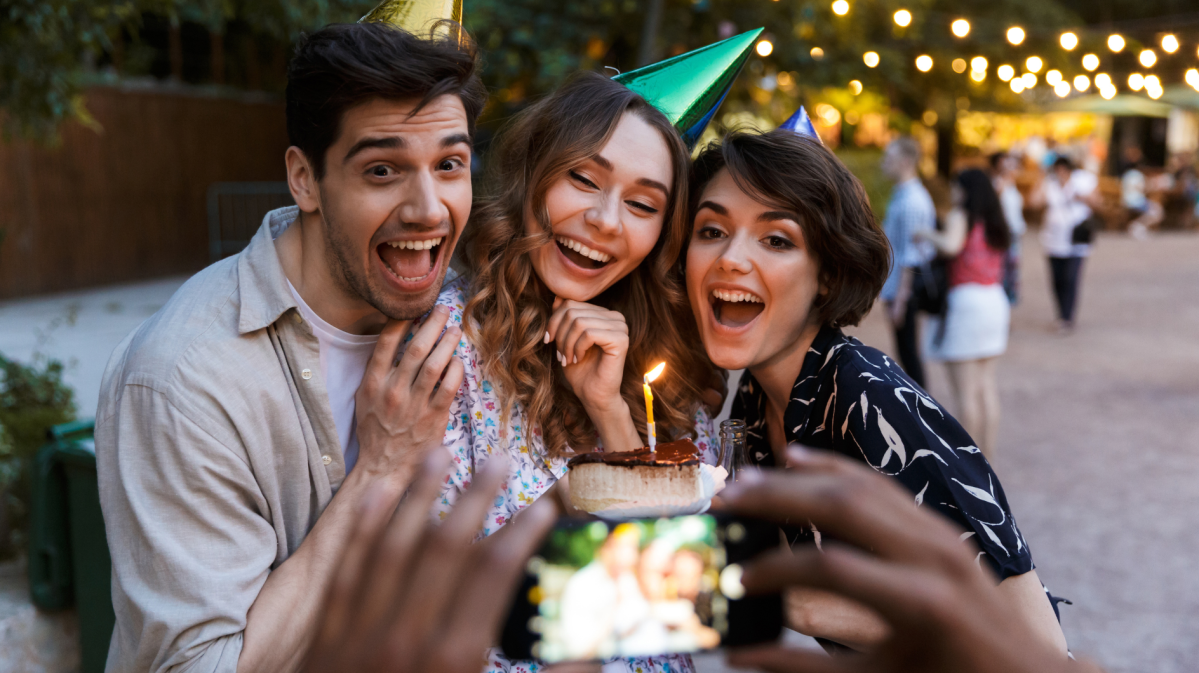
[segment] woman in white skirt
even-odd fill
[[[998,197],[990,180],[981,170],[972,169],[961,172],[952,185],[953,208],[944,219],[944,231],[923,231],[916,234],[931,242],[943,257],[950,258],[947,271],[949,290],[943,320],[935,317],[925,332],[929,357],[946,363],[960,418],[967,432],[978,441],[984,454],[991,457],[995,448],[1000,412],[996,375],[997,358],[1006,351],[1010,319],[1010,304],[1003,288],[1004,258],[1010,243],[1010,233]]]

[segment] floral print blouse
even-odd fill
[[[464,366],[464,380],[451,406],[444,444],[453,457],[452,467],[435,508],[437,515],[444,519],[460,495],[469,487],[475,470],[485,464],[491,455],[505,451],[511,463],[511,472],[506,487],[496,498],[489,510],[482,529],[483,535],[490,535],[543,494],[567,471],[567,458],[548,458],[538,429],[529,426],[521,404],[513,404],[506,426],[501,422],[502,404],[497,389],[484,377],[477,349],[464,337],[454,354]],[[606,673],[622,665],[630,673],[687,673],[693,670],[689,655],[614,660],[604,667]],[[444,285],[437,302],[451,309],[449,325],[461,325],[469,282],[460,276]],[[715,464],[718,450],[711,419],[702,408],[695,418],[696,444],[705,462]],[[485,670],[489,673],[538,673],[544,665],[531,661],[509,661],[497,650],[491,650]]]

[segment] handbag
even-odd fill
[[[948,288],[948,262],[944,258],[938,257],[914,270],[913,291],[911,301],[915,302],[916,310],[936,316],[942,315],[945,311],[947,303]]]
[[[1071,233],[1071,244],[1089,244],[1093,243],[1095,232],[1101,227],[1102,223],[1096,214],[1092,214],[1074,227]]]

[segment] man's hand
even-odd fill
[[[914,505],[911,495],[892,480],[841,457],[792,448],[788,453],[790,471],[750,473],[722,493],[725,504],[736,513],[785,521],[809,521],[827,535],[848,544],[825,543],[823,553],[815,548],[769,554],[747,567],[742,581],[751,593],[778,591],[796,585],[834,592],[874,609],[889,623],[890,636],[868,654],[831,658],[819,652],[790,650],[774,646],[731,653],[730,664],[779,672],[913,672],[1039,673],[1096,670],[1072,661],[1043,642],[996,589],[992,580],[981,571],[951,524]]]
[[[310,672],[361,671],[475,673],[483,669],[486,649],[497,640],[503,615],[527,559],[554,521],[555,509],[550,499],[538,500],[490,538],[474,544],[481,521],[507,475],[507,460],[500,455],[490,460],[441,525],[430,524],[429,512],[443,481],[450,457],[445,452],[432,452],[401,506],[393,513],[386,497],[367,497],[328,594],[323,617],[304,670]]]
[[[398,363],[395,356],[412,323],[390,321],[381,334],[356,396],[356,417],[360,456],[353,474],[385,479],[402,490],[430,450],[441,446],[447,422],[449,407],[463,380],[463,365],[452,355],[461,337],[461,328],[452,326],[441,336],[449,317],[449,309],[438,305],[416,331]]]

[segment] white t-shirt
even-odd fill
[[[355,397],[378,339],[378,335],[354,335],[343,331],[329,324],[312,311],[289,281],[289,288],[296,301],[303,319],[309,323],[319,343],[319,359],[322,378],[325,383],[330,404],[344,458],[347,475],[355,464],[358,456],[358,443],[355,418]]]
[[[1047,204],[1041,235],[1042,245],[1047,255],[1057,257],[1088,256],[1090,248],[1089,244],[1076,244],[1071,241],[1074,227],[1091,216],[1091,209],[1080,199],[1094,192],[1098,185],[1098,177],[1086,171],[1080,169],[1073,171],[1066,184],[1062,185],[1051,175],[1044,178],[1043,189]]]

